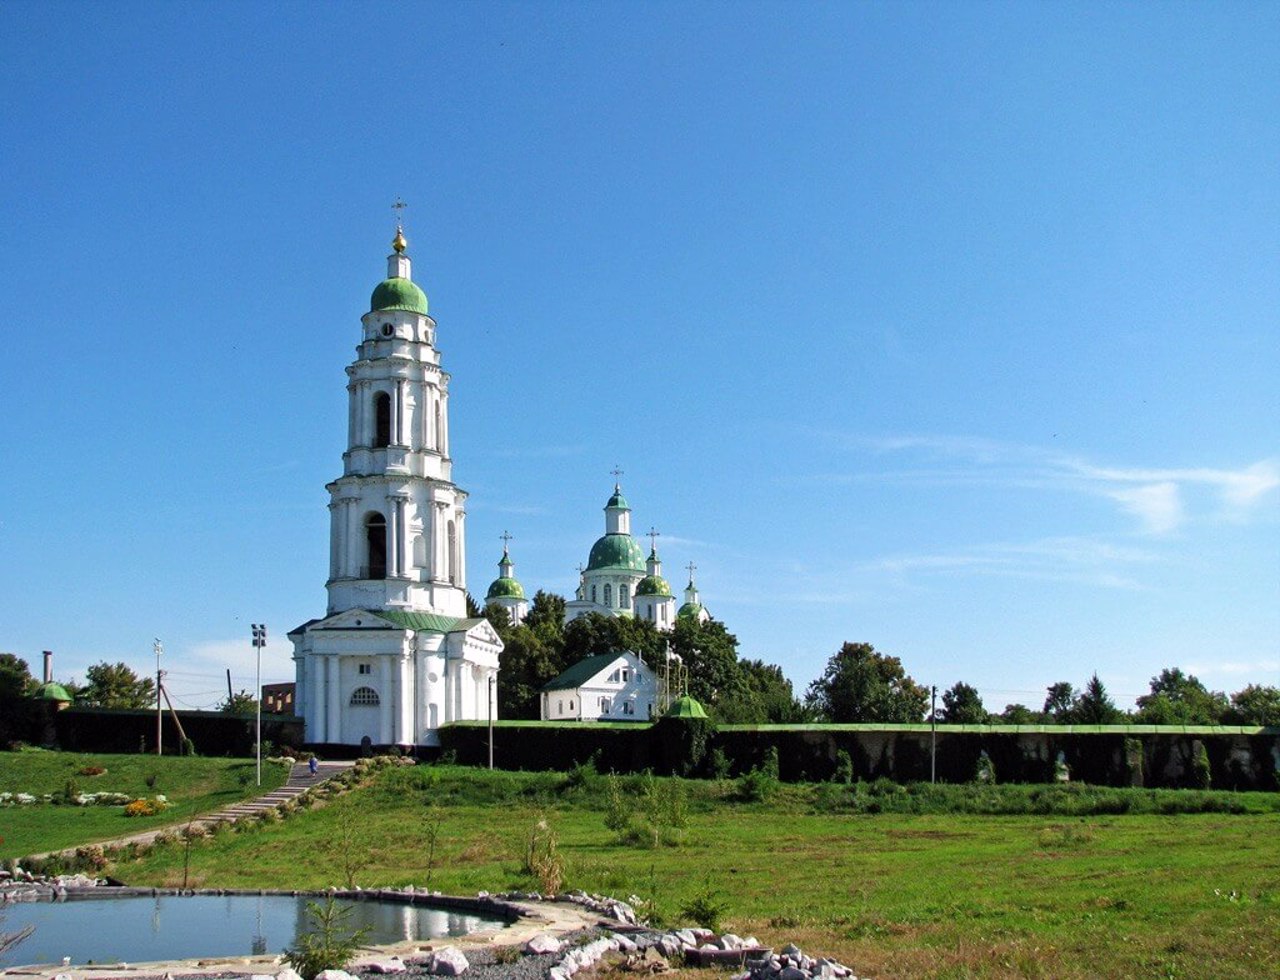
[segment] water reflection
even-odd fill
[[[33,923],[35,934],[0,958],[0,967],[29,963],[56,963],[69,956],[73,963],[145,962],[155,960],[276,953],[293,944],[299,932],[314,928],[305,909],[315,897],[275,895],[243,895],[239,896],[171,896],[22,903],[6,906],[5,930],[10,933]],[[421,906],[368,901],[338,903],[351,909],[343,925],[349,929],[369,927],[368,943],[376,944],[419,941],[459,935],[502,924],[500,920]]]

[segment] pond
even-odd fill
[[[292,944],[298,934],[315,928],[307,912],[308,903],[324,900],[304,895],[176,895],[172,894],[14,903],[0,906],[0,931],[11,933],[33,924],[33,934],[0,958],[0,969],[18,964],[61,963],[66,956],[74,964],[148,961],[276,954]],[[420,904],[338,900],[337,904],[351,909],[343,922],[346,930],[368,925],[367,944],[387,944],[453,937],[508,924],[497,912],[483,914]]]

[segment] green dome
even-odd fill
[[[633,571],[645,572],[645,564],[641,548],[629,534],[614,533],[605,535],[596,541],[590,552],[587,570],[594,570],[606,568],[622,568]]]
[[[674,701],[665,712],[665,717],[682,718],[699,718],[704,719],[708,717],[702,705],[695,699],[688,695],[684,695]]]
[[[688,602],[681,606],[677,613],[677,619],[698,618],[704,609],[699,603]]]
[[[668,582],[660,576],[654,575],[648,575],[636,585],[635,596],[671,596],[671,591]]]
[[[525,599],[525,594],[522,586],[516,579],[509,577],[500,577],[491,584],[486,595],[486,600],[492,600],[500,598],[510,598]]]
[[[615,508],[630,509],[628,503],[621,493],[620,489],[616,489],[606,505],[606,508]]]
[[[383,280],[374,290],[371,297],[371,311],[394,310],[406,310],[426,315],[428,311],[428,300],[422,289],[410,280],[402,277],[394,277]]]
[[[42,700],[60,702],[71,702],[73,699],[67,690],[60,684],[53,682],[42,684],[42,685],[35,690],[34,697],[38,700]]]

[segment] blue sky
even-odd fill
[[[324,611],[328,523],[324,483],[338,475],[346,431],[344,374],[394,229],[390,203],[402,195],[416,278],[429,294],[451,387],[455,478],[468,492],[468,585],[481,595],[495,572],[505,528],[525,588],[569,592],[596,535],[617,464],[640,531],[656,525],[669,578],[695,560],[705,604],[739,637],[742,654],[779,663],[801,691],[844,640],[873,642],[924,684],[974,683],[994,710],[1014,700],[1038,706],[1048,683],[1099,675],[1125,704],[1164,666],[1182,665],[1219,690],[1279,680],[1280,620],[1280,11],[1274,5],[788,4],[11,4],[0,6],[0,315],[10,346],[0,365],[0,646],[31,660],[53,648],[60,677],[107,658],[150,670],[156,635],[183,704],[214,704],[232,667],[237,689],[253,684],[249,623],[269,623],[265,679],[291,678],[287,630]]]

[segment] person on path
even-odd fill
[[[314,754],[309,757],[308,766],[310,774],[314,776],[318,770],[318,762],[316,757]]]

